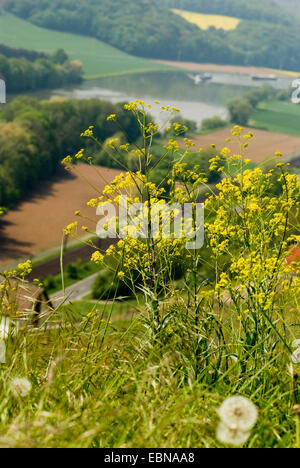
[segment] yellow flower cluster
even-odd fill
[[[73,234],[75,234],[77,232],[78,224],[79,223],[75,222],[70,224],[63,230],[63,231],[66,236]]]
[[[19,275],[22,277],[26,277],[27,276],[31,273],[32,269],[32,262],[29,260],[26,261],[26,262],[18,264],[18,267],[17,267]]]
[[[111,115],[107,117],[107,121],[116,121],[117,117],[117,115],[115,114],[111,114]]]
[[[125,104],[124,107],[124,109],[129,111],[136,112],[136,111],[138,107],[138,103],[136,102],[130,102],[129,104]]]
[[[177,141],[173,139],[170,139],[167,146],[166,144],[165,146],[163,147],[169,151],[177,151],[179,150],[179,146]]]
[[[85,137],[90,138],[94,136],[94,131],[93,133],[94,126],[90,126],[89,128],[82,133],[81,132],[81,137]]]
[[[111,147],[113,148],[120,143],[120,139],[118,138],[112,138],[108,139],[105,143],[105,144],[107,147]]]
[[[84,151],[86,150],[82,149],[75,155],[75,158],[79,160],[84,158]]]
[[[159,130],[159,126],[157,125],[155,125],[151,122],[146,126],[145,131],[146,133],[152,135],[152,136],[157,134]]]
[[[97,251],[92,254],[91,261],[99,265],[100,264],[103,262],[104,258],[103,254],[100,253],[102,252]]]
[[[166,131],[169,132],[173,129],[173,134],[174,132],[175,136],[180,136],[178,135],[184,134],[188,131],[188,127],[179,123],[176,122],[172,124],[173,125],[168,127],[167,126]]]
[[[62,164],[66,166],[67,166],[71,165],[73,160],[71,156],[69,156],[65,157],[62,161]]]

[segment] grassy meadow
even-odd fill
[[[300,136],[300,105],[296,105],[289,102],[274,101],[260,103],[253,116],[251,119],[251,124],[258,128],[264,129],[275,132],[284,133],[293,136]]]
[[[57,319],[57,329],[20,335],[18,341],[8,343],[7,365],[1,365],[0,389],[1,393],[1,424],[0,447],[21,448],[153,448],[219,448],[228,447],[217,440],[216,431],[219,421],[217,410],[229,394],[241,394],[249,397],[259,406],[259,417],[257,425],[247,446],[251,448],[260,447],[297,448],[296,417],[290,407],[290,380],[283,365],[278,368],[271,366],[261,375],[258,371],[241,380],[238,374],[238,367],[231,360],[227,373],[217,378],[211,370],[206,379],[195,379],[186,359],[183,349],[179,351],[178,344],[154,346],[145,333],[145,325],[141,319],[118,318],[109,320],[111,308],[107,306],[105,311],[82,302],[82,309],[92,311],[87,319],[82,319],[81,326],[72,326],[70,320],[78,317],[72,308],[63,323],[61,312]],[[10,382],[19,375],[26,376],[32,386],[29,395],[17,398],[11,393]]]
[[[25,48],[49,53],[55,50],[63,47],[71,59],[76,60],[80,60],[83,64],[85,78],[89,79],[115,75],[153,71],[160,71],[171,68],[148,60],[131,56],[105,43],[93,38],[41,28],[6,12],[1,12],[0,17],[0,43],[16,48]]]
[[[206,30],[212,27],[225,30],[225,31],[229,31],[233,30],[237,27],[241,20],[237,18],[227,16],[219,15],[214,15],[197,13],[178,9],[171,10],[182,17],[187,21],[198,26],[201,29]]]

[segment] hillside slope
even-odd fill
[[[63,46],[69,57],[74,60],[80,60],[83,64],[85,77],[88,78],[131,72],[135,72],[159,70],[166,68],[150,61],[140,58],[133,57],[115,48],[96,39],[78,35],[50,30],[39,27],[6,12],[0,13],[0,44],[4,44],[11,47],[24,48],[49,53]]]
[[[252,0],[250,4],[245,0],[160,0],[115,0],[112,7],[112,0],[5,0],[4,4],[6,9],[34,24],[52,29],[95,37],[126,52],[137,56],[157,59],[204,63],[259,66],[296,71],[300,71],[300,33],[297,21],[287,14],[272,0]],[[215,13],[233,16],[243,19],[234,31],[224,31],[220,29],[209,29],[205,31],[171,11],[170,7],[206,13]]]
[[[216,49],[222,46],[222,41],[212,35],[208,35],[169,10],[156,0],[114,0],[113,4],[111,0],[6,0],[5,9],[39,26],[64,31],[92,36],[128,53],[138,56],[154,58],[186,59],[198,57],[202,59],[212,51],[216,55]],[[223,56],[225,51],[223,45]]]
[[[230,62],[234,64],[252,65],[261,67],[300,71],[300,57],[298,45],[300,41],[299,24],[296,16],[292,15],[293,11],[298,12],[300,19],[300,0],[287,0],[285,5],[282,0],[277,0],[276,4],[274,0],[253,0],[250,5],[243,0],[163,0],[163,4],[173,7],[179,6],[191,10],[185,16],[183,10],[179,10],[186,19],[191,16],[190,20],[199,16],[199,25],[202,29],[207,14],[208,19],[210,13],[218,13],[215,21],[209,24],[215,28],[215,35],[222,37],[224,42],[231,50],[239,53],[241,58],[237,59],[242,61]],[[236,18],[244,18],[236,24],[231,22]]]

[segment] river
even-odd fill
[[[195,84],[192,78],[196,73],[170,71],[172,72],[157,72],[142,74],[117,76],[85,81],[81,85],[70,86],[59,89],[38,91],[25,94],[41,99],[50,99],[56,97],[62,97],[80,99],[97,98],[115,103],[141,99],[152,105],[158,99],[162,106],[170,105],[179,108],[184,118],[194,120],[200,128],[203,119],[218,115],[223,119],[227,117],[227,104],[230,99],[240,96],[253,87],[263,86],[267,82],[253,81],[249,75],[234,74],[213,72],[211,81]],[[280,89],[287,89],[291,84],[291,79],[280,78],[276,81],[268,83]],[[154,106],[152,113],[157,122],[162,123],[162,117],[159,107]],[[8,96],[9,100],[15,96]]]

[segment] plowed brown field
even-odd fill
[[[246,151],[246,154],[252,161],[257,163],[263,160],[274,156],[277,151],[281,152],[285,158],[300,151],[300,138],[282,134],[260,130],[245,128],[254,134],[254,138],[250,140],[249,147]],[[226,143],[226,138],[231,137],[230,130],[228,128],[204,135],[198,136],[193,139],[197,149],[210,147],[209,146],[214,143],[219,150],[226,146],[233,152],[235,153],[239,152],[239,146],[237,142]],[[184,147],[184,143],[181,141],[180,146]]]
[[[78,173],[58,175],[50,181],[43,182],[35,193],[19,204],[17,209],[10,211],[5,217],[0,220],[0,264],[10,262],[22,258],[28,258],[41,251],[59,245],[62,237],[62,229],[71,222],[77,220],[81,224],[95,230],[95,222],[74,217],[75,210],[80,210],[83,214],[97,221],[95,210],[86,206],[86,202],[90,199],[99,196],[107,183],[111,182],[121,171],[104,168],[98,168],[101,178],[91,166],[82,164],[77,167],[82,177]],[[98,188],[98,194],[83,178],[89,179],[90,183]]]

